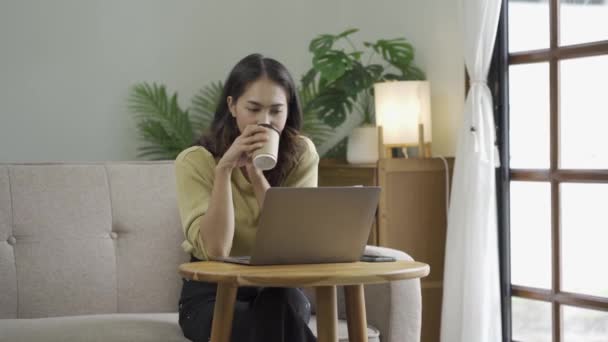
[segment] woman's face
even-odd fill
[[[232,116],[236,118],[239,131],[242,133],[246,126],[264,123],[270,124],[280,132],[285,128],[288,112],[287,93],[280,85],[265,77],[263,77],[248,85],[244,93],[235,102],[231,96],[227,97],[228,107]]]

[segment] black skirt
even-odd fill
[[[307,325],[310,319],[310,302],[301,289],[295,288],[249,287],[239,287],[237,292],[232,325],[231,342],[311,342],[317,340]],[[212,321],[217,289],[217,284],[213,283],[184,280],[179,303],[179,324],[186,338],[195,342],[207,342],[210,337]],[[200,260],[192,257],[191,262]]]

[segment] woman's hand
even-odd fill
[[[256,167],[250,159],[245,166],[245,169],[249,180],[253,187],[254,193],[260,207],[260,209],[263,205],[264,200],[266,191],[271,187],[267,180],[262,170]]]
[[[218,163],[217,167],[220,168],[232,171],[233,169],[242,167],[251,164],[251,157],[254,151],[262,147],[264,143],[268,140],[268,135],[266,128],[256,125],[248,125],[241,134],[241,135],[236,138],[230,147],[225,153]]]
[[[252,161],[251,159],[250,159],[245,166],[247,174],[249,178],[252,182],[261,180],[266,178],[265,177],[263,171],[255,166]]]

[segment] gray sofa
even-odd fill
[[[179,247],[183,239],[176,204],[173,162],[156,162],[0,164],[0,341],[186,341],[177,323],[177,304],[181,283],[176,267],[189,258]],[[367,286],[365,290],[370,341],[399,342],[417,342],[420,336],[421,308],[420,284],[417,279],[386,284]],[[368,246],[368,253],[392,255],[400,259],[411,259],[407,254],[398,251]],[[347,341],[346,323],[340,320],[340,341]],[[343,300],[340,294],[339,317],[345,318]],[[315,329],[314,316],[310,324]]]

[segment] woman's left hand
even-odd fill
[[[260,207],[262,207],[264,200],[266,191],[270,188],[270,186],[264,175],[262,170],[256,167],[250,159],[245,166],[248,177],[253,187],[256,198]]]

